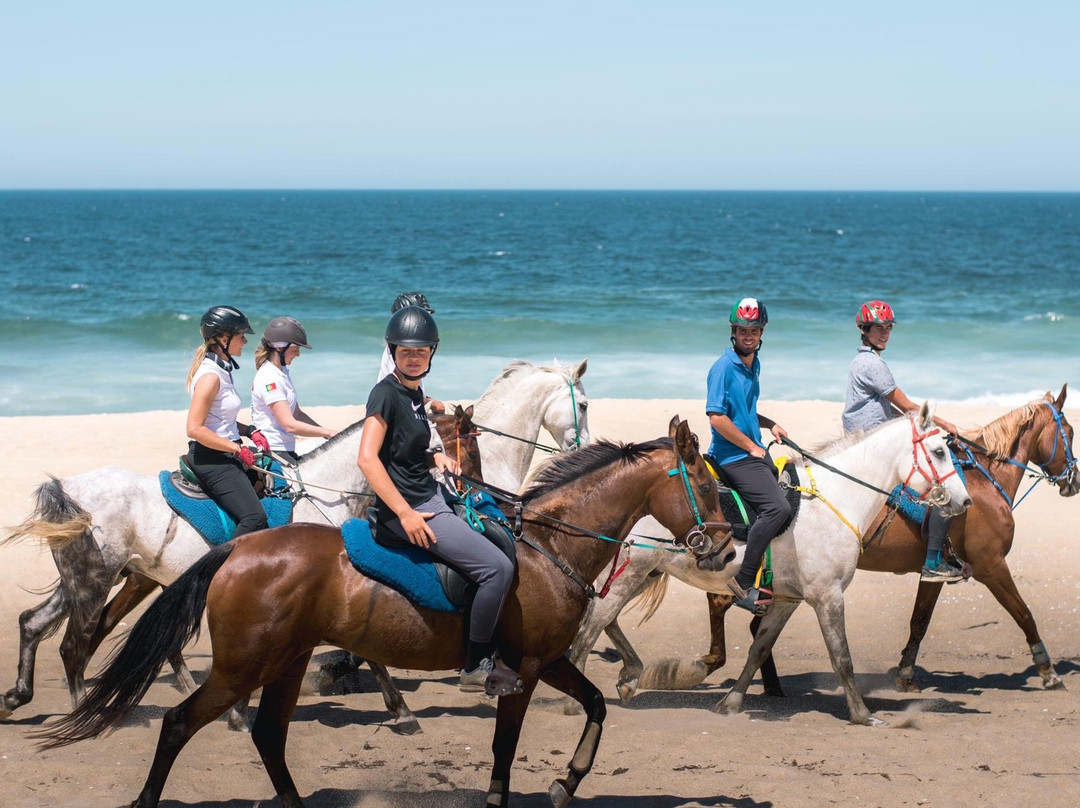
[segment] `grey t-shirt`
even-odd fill
[[[847,432],[869,429],[899,415],[887,397],[896,387],[892,373],[878,353],[868,346],[860,346],[851,364],[845,398],[845,407],[842,417],[843,428]]]

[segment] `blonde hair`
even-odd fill
[[[186,388],[190,391],[193,377],[207,354],[207,344],[204,343],[195,350],[192,363],[190,367],[186,382]]]
[[[265,341],[261,340],[255,350],[254,358],[255,366],[257,370],[268,360],[272,349],[266,345]]]

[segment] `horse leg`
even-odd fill
[[[770,610],[763,618],[749,650],[746,663],[730,692],[712,709],[723,714],[732,714],[740,711],[748,688],[754,676],[766,658],[771,652],[773,645],[801,601],[776,600]]]
[[[498,698],[496,725],[492,746],[494,761],[485,804],[489,808],[504,808],[508,805],[510,772],[520,735],[522,724],[533,692],[538,682],[535,675],[529,675],[518,666],[519,673],[522,675],[523,687],[522,693]]]
[[[36,606],[21,613],[19,620],[20,628],[20,647],[17,680],[14,687],[5,693],[0,700],[0,719],[8,718],[15,709],[32,701],[34,690],[34,678],[37,649],[41,641],[55,631],[67,613],[66,597],[62,589],[58,587],[46,600]]]
[[[916,662],[922,641],[928,629],[938,599],[943,587],[943,582],[920,581],[909,625],[909,638],[902,652],[895,680],[896,689],[900,692],[919,693],[921,689],[914,680]]]
[[[1032,654],[1033,662],[1036,666],[1045,689],[1065,689],[1064,683],[1055,670],[1051,659],[1040,637],[1036,623],[1030,609],[1019,593],[1006,561],[1003,557],[987,569],[981,568],[973,569],[973,577],[987,587],[1002,606],[1013,618],[1023,632]]]
[[[726,643],[725,616],[733,601],[730,596],[712,592],[706,593],[710,623],[710,646],[709,651],[701,660],[709,674],[726,665]]]
[[[142,790],[137,798],[132,804],[132,808],[157,808],[165,782],[178,754],[196,732],[222,714],[241,697],[251,692],[252,686],[240,687],[227,681],[212,668],[207,680],[190,696],[178,705],[165,713],[154,759]]]
[[[303,804],[286,765],[284,753],[290,719],[295,708],[308,663],[313,653],[309,650],[294,661],[277,680],[264,686],[256,716],[251,732],[252,738],[282,804],[283,808],[303,808]]]
[[[885,723],[871,714],[855,685],[854,672],[845,626],[845,607],[843,593],[838,586],[821,597],[811,602],[828,649],[833,668],[841,680],[849,710],[849,719],[851,723],[861,725],[879,726]]]
[[[541,673],[541,680],[571,697],[583,707],[587,715],[587,722],[570,763],[566,779],[558,779],[549,786],[548,795],[555,808],[565,808],[574,794],[581,781],[591,770],[602,733],[603,723],[606,716],[606,706],[601,692],[565,657],[560,657]]]
[[[388,711],[395,716],[389,727],[397,734],[410,735],[423,732],[417,719],[406,704],[400,691],[390,676],[385,666],[369,660],[367,662],[378,683],[384,699],[384,703]]]
[[[604,628],[604,632],[613,643],[622,660],[622,665],[616,685],[622,706],[628,706],[635,694],[644,669],[643,663],[630,642],[623,632],[616,617],[609,625]]]
[[[762,663],[760,670],[764,692],[765,696],[782,698],[785,696],[778,674],[771,649],[766,655]],[[751,635],[755,637],[761,625],[762,617],[756,615],[751,619],[750,626]]]

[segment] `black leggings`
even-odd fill
[[[750,457],[723,465],[723,470],[742,498],[753,506],[758,515],[748,534],[744,559],[736,580],[744,589],[752,586],[766,548],[791,515],[791,507],[777,481],[771,462],[763,458]]]
[[[266,515],[258,496],[255,492],[242,464],[234,455],[209,448],[191,440],[186,458],[189,466],[199,478],[205,491],[236,523],[233,538],[268,527]]]

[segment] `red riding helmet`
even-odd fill
[[[756,299],[748,297],[742,299],[732,307],[729,317],[729,321],[732,326],[759,327],[764,328],[768,322],[768,315],[765,305]]]
[[[895,319],[893,310],[889,304],[880,300],[871,300],[862,305],[856,317],[856,323],[860,328],[875,324],[893,324]]]

